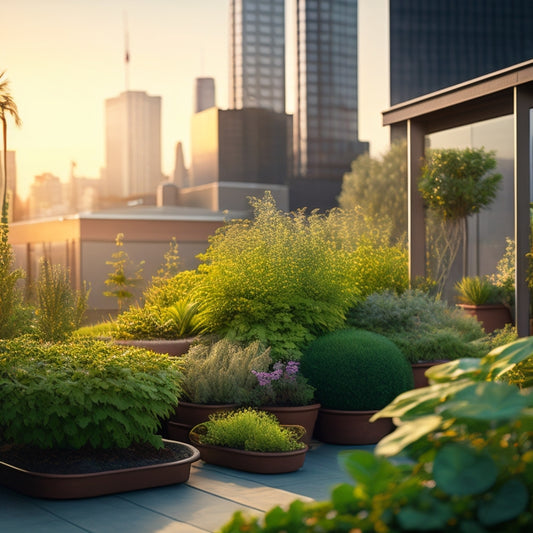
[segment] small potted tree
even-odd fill
[[[370,417],[399,394],[413,387],[413,374],[409,364],[397,346],[384,336],[368,331],[353,329],[346,329],[330,333],[318,338],[310,344],[301,359],[302,373],[316,389],[315,394],[317,401],[321,404],[316,425],[315,434],[319,440],[330,443],[355,445],[376,443],[393,429],[392,421],[384,419],[377,424],[369,422]]]
[[[299,440],[305,431],[302,426],[282,426],[273,414],[248,408],[244,408],[236,411],[212,414],[207,421],[192,428],[190,434],[191,442],[200,450],[201,458],[206,462],[245,471],[268,474],[292,472],[299,469],[303,465],[308,447]]]

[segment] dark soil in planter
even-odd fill
[[[191,456],[190,450],[178,443],[170,442],[165,442],[165,447],[158,450],[147,444],[135,444],[127,448],[97,449],[85,447],[78,450],[42,449],[30,446],[6,444],[0,444],[0,461],[25,470],[49,474],[82,474],[160,464],[185,459]]]

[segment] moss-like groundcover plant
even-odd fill
[[[437,366],[428,371],[433,385],[403,393],[374,417],[397,417],[398,428],[378,443],[375,454],[363,450],[342,452],[340,460],[357,484],[341,484],[333,488],[330,501],[309,503],[296,500],[287,508],[273,507],[261,520],[238,513],[220,529],[221,533],[235,533],[245,531],[252,533],[289,531],[299,533],[349,532],[372,533],[397,533],[419,531],[446,533],[525,533],[533,530],[533,397],[531,390],[521,389],[508,376],[515,367],[533,359],[533,338],[529,337],[495,349],[481,359],[464,358]],[[392,463],[390,457],[401,459]]]
[[[91,340],[57,343],[42,343],[26,336],[7,341],[0,341],[0,433],[5,442],[30,445],[39,448],[80,448],[84,446],[95,448],[126,448],[134,443],[149,443],[158,449],[164,445],[158,433],[159,419],[169,415],[174,409],[180,395],[181,372],[179,360],[138,348],[122,348],[110,343]]]

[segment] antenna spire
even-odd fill
[[[125,63],[125,89],[128,93],[130,84],[129,73],[130,54],[129,49],[129,37],[128,26],[127,15],[128,14],[124,13],[124,45],[125,53],[124,57]]]

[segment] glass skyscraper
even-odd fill
[[[533,0],[389,0],[390,38],[390,77],[391,105],[481,76],[533,58]]]
[[[297,0],[296,6],[297,72],[296,88],[297,98],[294,120],[294,176],[300,178],[308,178],[338,180],[339,190],[344,173],[350,170],[351,162],[367,149],[368,145],[358,141],[357,41],[357,0]]]
[[[262,108],[284,113],[285,107],[285,0],[230,0],[230,62],[229,109]]]

